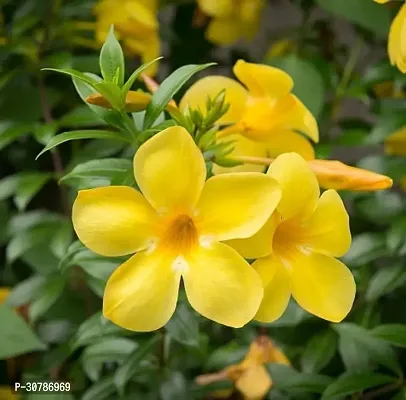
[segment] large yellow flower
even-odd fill
[[[265,0],[198,0],[199,6],[203,12],[213,18],[210,22],[206,32],[207,39],[219,45],[228,45],[243,37],[249,40],[253,38],[258,29],[262,11],[265,5]]]
[[[226,102],[230,104],[229,110],[221,119],[219,123],[232,125],[219,133],[219,136],[235,142],[235,148],[230,157],[237,156],[274,157],[285,152],[294,151],[306,159],[314,159],[314,151],[312,146],[297,130],[317,142],[319,137],[317,122],[311,113],[296,96],[291,93],[293,86],[293,81],[289,75],[282,70],[266,65],[248,63],[240,59],[235,65],[233,70],[238,79],[244,84],[246,88],[233,79],[221,76],[210,76],[203,78],[194,84],[185,94],[180,103],[181,111],[188,107],[204,109],[207,96],[213,97],[222,89],[226,89]],[[215,173],[243,171],[262,171],[263,167],[256,165],[244,165],[231,168],[223,168],[216,166],[214,169]]]
[[[264,289],[264,297],[255,319],[265,322],[271,322],[279,318],[286,308],[291,294],[304,309],[317,316],[333,322],[340,322],[351,309],[355,295],[355,285],[353,277],[348,268],[336,258],[344,255],[349,249],[351,242],[349,226],[349,218],[342,201],[335,190],[326,190],[319,199],[320,192],[316,177],[304,159],[294,153],[280,155],[271,165],[267,174],[277,180],[282,188],[282,197],[276,211],[260,231],[251,238],[244,240],[235,240],[228,242],[246,258],[258,258],[252,265],[262,278]]]
[[[80,191],[73,207],[73,224],[80,240],[93,251],[105,256],[115,256],[137,253],[117,269],[108,280],[104,296],[103,312],[106,317],[122,327],[137,331],[150,331],[162,327],[169,320],[175,309],[178,296],[179,284],[182,277],[189,302],[202,315],[217,322],[234,327],[240,327],[247,323],[257,312],[263,293],[260,277],[232,247],[219,242],[231,239],[250,237],[262,227],[274,210],[281,197],[279,185],[271,177],[257,173],[231,174],[213,177],[206,182],[206,169],[203,156],[186,130],[180,127],[171,127],[159,133],[140,147],[134,158],[134,172],[137,183],[143,194],[132,188],[123,186],[112,186]]]
[[[392,65],[396,65],[402,73],[406,73],[406,4],[404,4],[399,11],[392,23],[390,30],[388,42],[388,50],[390,61]],[[381,4],[386,3],[391,0],[373,0]]]
[[[158,21],[156,16],[157,12],[157,4],[156,0],[124,0],[119,3],[115,0],[102,0],[95,6],[95,13],[97,18],[96,31],[96,38],[101,44],[104,43],[111,25],[114,25],[116,36],[121,39],[125,50],[134,54],[140,55],[143,63],[146,63],[160,56],[160,46]],[[151,75],[155,75],[157,67],[155,62],[146,72]]]

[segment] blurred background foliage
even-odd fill
[[[390,24],[402,2],[394,1],[380,6],[371,0],[295,0],[245,1],[261,8],[251,19],[248,9],[222,19],[206,11],[210,1],[84,0],[0,0],[0,287],[0,399],[14,398],[7,386],[23,379],[52,379],[72,381],[72,394],[48,395],[43,399],[137,399],[188,400],[212,398],[255,399],[244,392],[243,375],[253,389],[265,383],[272,387],[266,399],[406,399],[406,312],[406,214],[405,209],[406,157],[399,156],[403,144],[385,145],[385,140],[391,134],[406,129],[406,76],[390,65],[385,48]],[[183,299],[170,323],[162,331],[144,334],[125,331],[104,319],[100,312],[105,281],[122,259],[106,259],[91,252],[75,240],[70,218],[71,203],[80,187],[101,186],[125,180],[128,167],[126,160],[113,164],[107,160],[119,156],[132,159],[124,144],[108,140],[85,140],[66,143],[35,161],[36,156],[53,135],[67,130],[103,127],[106,123],[81,101],[67,77],[40,71],[42,67],[71,68],[98,74],[100,47],[112,22],[125,50],[128,69],[133,71],[140,63],[164,55],[157,68],[147,71],[159,82],[181,65],[214,62],[218,64],[194,76],[188,84],[206,74],[232,75],[232,67],[238,58],[276,66],[288,72],[295,81],[294,92],[318,118],[322,140],[316,146],[317,158],[335,159],[391,176],[395,183],[393,189],[375,193],[341,193],[351,214],[352,248],[343,259],[357,278],[357,297],[352,312],[342,324],[331,324],[305,313],[292,301],[283,318],[269,325],[253,322],[241,329],[231,329],[199,317]],[[92,169],[83,172],[75,166],[96,159]],[[41,395],[25,395],[25,399],[42,399]],[[258,366],[264,367],[261,373],[251,373]],[[112,166],[106,176],[106,165]]]

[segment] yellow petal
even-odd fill
[[[118,268],[112,275],[108,281],[105,290],[103,304],[103,312],[104,316],[123,328],[135,331],[152,331],[160,328],[165,325],[174,313],[178,296],[180,274],[172,269],[172,260],[156,251],[151,254],[147,252],[141,252],[132,257]]]
[[[404,4],[399,11],[392,23],[389,36],[388,43],[388,51],[390,59],[392,65],[397,65],[397,66],[401,72],[406,73],[406,4]]]
[[[218,17],[223,17],[228,15],[232,13],[233,9],[233,0],[198,0],[198,4],[202,11],[208,15]]]
[[[382,4],[386,3],[392,0],[373,0],[376,2]]]
[[[385,143],[385,153],[389,155],[396,155],[405,156],[406,154],[406,126],[400,129],[386,138]]]
[[[316,120],[313,115],[301,101],[295,96],[291,95],[296,103],[294,107],[291,112],[291,117],[289,125],[291,129],[297,130],[304,134],[310,138],[315,142],[318,143],[319,139],[319,134],[318,125]]]
[[[144,50],[142,54],[142,61],[144,64],[152,61],[160,56],[161,47],[160,40],[158,33],[157,33],[150,37]],[[155,76],[159,67],[159,63],[155,62],[151,66],[147,68],[144,72],[147,76]]]
[[[243,26],[240,21],[234,17],[226,17],[224,18],[216,18],[211,20],[205,34],[207,39],[211,42],[220,46],[227,46],[232,44],[238,40],[243,34],[242,30]]]
[[[254,319],[263,322],[272,322],[280,318],[288,305],[291,293],[291,281],[289,273],[281,262],[274,257],[270,256],[268,257],[259,259],[252,264],[252,267],[257,271],[261,278],[264,289],[264,296],[259,309]]]
[[[281,192],[277,182],[264,174],[246,172],[220,175],[210,178],[205,185],[197,207],[198,217],[198,230],[202,235],[206,235],[217,241],[249,237],[253,235],[263,226],[277,206],[281,196]]]
[[[226,137],[222,140],[217,141],[220,143],[223,141],[232,141],[234,147],[233,151],[229,155],[229,157],[242,156],[265,157],[267,156],[267,145],[262,142],[253,141],[239,134],[235,134]],[[264,172],[265,168],[264,166],[256,164],[244,164],[233,167],[222,167],[215,164],[213,166],[213,173],[217,175],[218,174],[234,172]]]
[[[260,400],[264,398],[270,389],[272,385],[272,381],[267,371],[263,365],[256,365],[247,369],[236,382],[236,387],[239,392],[244,395],[245,398],[251,400]]]
[[[144,195],[154,208],[160,212],[175,211],[190,211],[198,200],[206,178],[206,169],[203,156],[190,135],[184,128],[176,126],[168,128],[154,136],[141,146],[134,157],[134,172],[136,181]]]
[[[339,190],[343,189],[357,191],[375,191],[390,188],[393,183],[392,179],[386,176],[367,170],[349,166],[339,161],[329,160],[310,160],[308,163],[310,167],[315,174],[321,187],[328,189],[332,189]]]
[[[302,254],[290,260],[291,267],[292,293],[295,299],[306,311],[326,320],[333,322],[341,322],[351,310],[355,296],[356,289],[354,279],[351,272],[343,263],[338,260],[328,256],[316,253],[312,253],[308,255]]]
[[[280,183],[282,190],[282,198],[277,207],[278,212],[286,219],[301,215],[305,216],[314,211],[319,197],[320,191],[316,177],[309,167],[306,161],[296,153],[286,153],[279,156],[271,165],[267,173],[269,175],[275,179]]]
[[[189,267],[183,275],[187,297],[193,308],[205,317],[219,323],[236,328],[241,327],[249,322],[257,311],[262,298],[263,292],[259,276],[245,260],[232,248],[222,243],[216,243],[207,248],[200,247],[188,259]]]
[[[105,256],[119,256],[133,253],[146,248],[150,239],[154,236],[154,230],[156,226],[157,216],[155,212],[142,195],[135,189],[123,186],[111,186],[79,191],[73,206],[72,219],[74,228],[81,242],[92,251]]]
[[[250,237],[243,239],[237,239],[226,241],[226,243],[232,247],[240,254],[245,258],[250,259],[254,259],[258,258],[265,257],[271,254],[272,250],[272,242],[273,236],[278,225],[280,221],[279,215],[275,211],[271,216],[265,224],[257,233]]]
[[[280,69],[262,64],[257,64],[245,62],[244,60],[238,60],[233,69],[234,73],[237,77],[248,89],[251,95],[255,97],[269,96],[275,98],[285,96],[290,93],[293,87],[293,80],[289,75]]]
[[[221,76],[208,76],[199,80],[188,89],[180,102],[180,108],[182,112],[188,107],[194,109],[199,108],[204,113],[206,113],[206,103],[207,97],[214,98],[223,89],[226,91],[225,102],[231,105],[226,114],[217,122],[222,123],[232,123],[239,120],[244,110],[247,97],[247,92],[242,85],[233,79]]]
[[[349,216],[341,199],[337,192],[333,190],[327,190],[321,195],[314,213],[305,223],[301,228],[303,231],[303,238],[306,247],[310,247],[314,251],[336,257],[340,257],[347,253],[351,245],[351,236],[349,224]]]
[[[275,158],[281,154],[289,152],[294,152],[300,155],[306,160],[311,160],[315,158],[315,153],[312,145],[301,135],[295,132],[288,130],[284,130],[274,134],[267,144],[268,154],[269,157]]]

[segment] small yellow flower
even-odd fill
[[[390,30],[388,42],[388,50],[390,61],[392,65],[396,65],[402,73],[406,73],[406,4],[403,4],[395,18],[392,23]],[[386,3],[391,0],[373,0],[381,4]]]
[[[350,249],[351,237],[349,226],[349,218],[342,201],[335,190],[327,190],[321,195],[316,177],[304,159],[294,153],[280,155],[271,165],[267,174],[277,180],[282,188],[282,198],[274,214],[257,234],[247,240],[234,240],[227,242],[247,258],[258,258],[252,265],[262,278],[264,289],[264,297],[255,319],[264,322],[272,322],[279,318],[286,308],[291,294],[304,309],[317,316],[333,322],[339,322],[350,312],[355,296],[355,285],[353,277],[349,269],[334,257],[341,257]]]
[[[16,400],[20,399],[20,396],[14,393],[13,392],[11,387],[7,386],[0,386],[0,399],[3,400]]]
[[[405,126],[400,129],[386,138],[385,143],[385,153],[389,155],[395,155],[406,156],[406,126]]]
[[[10,291],[10,289],[6,287],[0,287],[0,304],[1,304],[5,303]]]
[[[143,63],[149,62],[160,56],[160,46],[158,21],[156,16],[157,12],[157,4],[156,0],[124,0],[119,3],[115,0],[101,0],[96,6],[94,10],[97,19],[96,32],[96,38],[100,44],[104,43],[111,25],[114,25],[116,36],[121,39],[125,50],[136,55],[140,55]],[[155,62],[146,72],[151,75],[156,75],[157,65]]]
[[[277,41],[270,46],[268,50],[265,58],[268,59],[279,57],[283,56],[292,52],[296,49],[297,45],[294,40],[288,39],[282,39]]]
[[[165,325],[175,310],[181,277],[184,283],[187,297],[194,309],[207,318],[231,327],[240,327],[247,323],[257,312],[263,293],[260,278],[247,262],[231,247],[220,242],[231,239],[250,237],[262,227],[276,207],[281,195],[279,185],[271,177],[257,173],[231,174],[213,177],[206,182],[206,167],[202,154],[187,131],[181,127],[171,127],[159,133],[140,147],[134,158],[134,172],[137,183],[142,193],[130,187],[112,186],[80,191],[73,207],[73,225],[80,240],[92,251],[105,256],[118,256],[137,253],[117,269],[108,280],[104,294],[103,311],[106,318],[127,329],[138,331],[152,331]]]
[[[204,109],[207,96],[213,97],[222,89],[226,90],[226,102],[230,104],[228,112],[220,119],[219,123],[232,125],[219,133],[222,138],[227,134],[226,140],[235,140],[235,148],[230,157],[242,155],[260,157],[274,157],[282,153],[292,151],[299,153],[306,159],[314,159],[314,151],[312,146],[297,130],[318,143],[319,136],[317,122],[311,113],[297,97],[291,93],[293,86],[293,81],[289,75],[282,70],[266,65],[248,63],[240,59],[234,66],[234,73],[246,88],[231,78],[220,76],[208,76],[195,83],[185,94],[180,103],[180,109],[183,110],[187,107]],[[222,168],[215,165],[214,172],[218,173],[234,171],[263,171],[262,167],[247,165],[230,168]]]
[[[225,379],[233,381],[238,392],[242,394],[244,400],[262,400],[272,387],[272,380],[263,364],[270,363],[277,363],[286,365],[290,365],[289,361],[282,351],[275,346],[267,336],[259,336],[251,345],[248,352],[243,361],[236,365],[232,365],[217,373],[213,374],[199,376],[196,380],[198,384],[202,385]],[[216,392],[214,397],[228,397],[231,393],[228,391],[218,396]]]
[[[243,37],[251,41],[258,29],[262,11],[265,5],[265,0],[198,0],[199,8],[206,14],[213,17],[206,31],[206,36],[208,40],[220,45],[228,45],[233,43]]]

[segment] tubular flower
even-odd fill
[[[229,366],[218,373],[200,376],[196,379],[198,384],[202,385],[221,380],[228,379],[234,382],[236,388],[243,396],[244,400],[259,400],[263,399],[272,387],[272,380],[263,364],[270,363],[274,363],[290,365],[290,362],[280,349],[273,345],[272,341],[266,336],[259,336],[251,345],[243,361],[238,364]],[[231,393],[228,392],[226,398]]]
[[[264,322],[271,322],[279,318],[286,308],[291,294],[304,309],[317,316],[333,322],[340,322],[350,311],[355,295],[355,284],[352,274],[346,266],[334,257],[341,257],[349,250],[351,243],[351,236],[349,228],[349,218],[342,201],[335,190],[326,190],[319,199],[320,192],[317,180],[305,160],[295,153],[289,153],[279,156],[271,165],[267,174],[277,180],[282,188],[282,198],[275,212],[261,230],[250,239],[228,241],[245,258],[258,258],[252,265],[262,278],[264,289],[264,297],[255,319]]]
[[[209,24],[206,32],[206,36],[208,40],[220,45],[229,45],[243,37],[251,41],[257,31],[260,22],[261,14],[266,2],[263,0],[198,0],[198,5],[203,12],[213,18]]]
[[[406,4],[403,4],[395,18],[392,23],[390,30],[388,42],[388,52],[391,64],[397,66],[402,73],[406,73]],[[381,4],[386,3],[391,0],[373,0]]]
[[[311,113],[296,96],[291,93],[293,82],[290,76],[281,70],[273,67],[260,64],[254,64],[239,60],[234,67],[234,72],[237,77],[246,87],[232,79],[221,76],[209,76],[198,81],[186,92],[180,103],[180,109],[183,110],[187,107],[204,109],[207,96],[213,97],[222,89],[226,90],[226,103],[231,104],[228,112],[219,120],[219,124],[234,124],[219,132],[219,140],[233,140],[235,148],[230,157],[238,156],[273,157],[285,152],[295,151],[307,159],[314,159],[314,150],[309,141],[296,131],[300,132],[317,142],[319,137],[317,122]],[[263,166],[244,165],[231,168],[214,167],[214,173],[220,173],[234,171],[263,171]]]
[[[141,56],[141,62],[146,63],[152,61],[160,55],[159,27],[156,15],[157,13],[157,0],[123,0],[118,7],[116,0],[101,0],[96,6],[94,10],[97,19],[96,30],[96,40],[101,44],[103,44],[111,25],[114,25],[117,38],[121,39],[125,50],[131,53]],[[156,75],[157,64],[155,62],[146,72],[150,75]]]
[[[279,184],[269,176],[255,173],[231,174],[211,178],[206,182],[206,169],[203,156],[186,130],[181,127],[171,127],[157,134],[140,147],[134,158],[134,175],[142,194],[131,187],[113,186],[80,191],[73,207],[73,225],[80,240],[91,250],[105,256],[116,256],[136,253],[117,269],[108,280],[104,294],[103,309],[104,315],[118,325],[134,331],[152,331],[165,325],[175,310],[181,277],[184,283],[187,297],[194,309],[207,318],[231,327],[240,327],[247,323],[257,312],[263,293],[260,277],[235,250],[220,241],[250,237],[262,227],[276,207],[281,195]]]
[[[388,137],[385,141],[385,153],[389,155],[401,155],[406,156],[406,126],[405,126]]]

